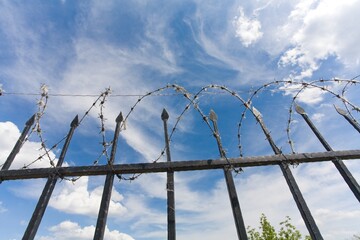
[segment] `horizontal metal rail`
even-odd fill
[[[169,162],[147,163],[121,164],[94,166],[83,166],[63,167],[30,169],[4,170],[0,171],[0,180],[14,180],[21,179],[46,178],[54,174],[60,177],[81,176],[105,175],[109,173],[118,174],[150,173],[157,172],[180,171],[222,169],[230,164],[234,167],[249,167],[271,165],[277,165],[281,163],[305,163],[314,162],[331,161],[336,158],[345,160],[354,159],[360,159],[360,150],[347,150],[345,151],[339,151],[319,152],[309,153],[283,154],[267,156],[245,157],[222,159],[195,160],[189,161],[175,161]]]

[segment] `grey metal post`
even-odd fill
[[[31,127],[34,123],[35,119],[35,113],[26,123],[21,135],[17,141],[13,149],[9,155],[3,166],[1,170],[8,170],[10,167],[15,157],[18,153],[24,142],[25,138],[29,131]]]
[[[176,231],[175,210],[175,201],[174,180],[174,171],[170,170],[168,171],[167,172],[167,186],[166,184],[167,192],[167,207],[168,235],[168,240],[175,240],[176,238]],[[169,119],[169,115],[165,109],[163,109],[161,116],[162,122],[163,120],[166,149],[167,162],[171,162],[170,147],[168,133],[167,120]]]
[[[102,240],[104,237],[105,230],[107,219],[112,190],[114,178],[114,174],[109,172],[106,176],[102,198],[98,216],[97,223],[94,235],[94,240]],[[116,152],[118,138],[120,130],[120,125],[123,120],[123,117],[121,111],[120,113],[116,119],[116,126],[112,144],[112,146],[110,158],[108,164],[111,165],[113,164]]]
[[[229,166],[226,166],[223,168],[227,187],[230,201],[232,209],[234,219],[237,231],[238,238],[241,240],[246,240],[248,239],[246,230],[244,222],[242,215],[240,206],[236,191],[236,189],[233,178],[231,170]],[[216,113],[212,110],[211,109],[209,116],[209,118],[213,124],[215,134],[213,135],[216,139],[221,159],[227,158],[225,152],[222,147],[220,136],[217,124],[217,117]]]
[[[287,163],[281,162],[279,165],[284,176],[295,201],[304,221],[307,228],[312,239],[317,240],[322,240],[323,238],[310,211],[305,201],[293,175]],[[277,147],[270,134],[270,133],[266,127],[261,114],[257,109],[253,107],[253,113],[256,119],[259,123],[265,135],[275,154],[282,154],[281,150]]]
[[[332,161],[353,193],[359,202],[360,202],[360,187],[359,185],[346,166],[341,159],[335,159]],[[296,112],[300,114],[306,122],[317,137],[327,151],[333,151],[333,150],[315,126],[307,115],[304,109],[297,105],[295,105],[295,108]]]
[[[22,239],[25,240],[32,240],[35,236],[44,214],[49,201],[58,179],[58,175],[52,174],[48,178],[38,202],[25,232]],[[70,125],[71,127],[68,134],[56,166],[57,168],[61,167],[65,157],[68,148],[72,137],[75,130],[78,125],[78,115],[73,120]]]
[[[336,106],[334,106],[337,112],[345,118],[360,134],[360,125],[349,116],[346,111]]]

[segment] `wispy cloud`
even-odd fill
[[[20,4],[6,1],[1,3],[0,26],[8,61],[0,64],[2,88],[6,91],[36,91],[42,82],[49,85],[49,92],[84,94],[97,94],[110,86],[115,94],[142,94],[174,82],[194,90],[194,86],[202,86],[214,81],[231,87],[258,86],[273,79],[294,78],[299,80],[311,78],[317,72],[329,74],[323,63],[331,56],[339,68],[357,69],[359,62],[357,45],[360,35],[354,17],[360,8],[358,2],[314,1],[248,1],[230,1],[224,2],[195,1],[160,3],[147,3],[136,1],[119,4],[115,1],[100,2],[94,1],[75,5],[72,17],[62,15],[56,19],[67,19],[67,23],[61,24],[52,17],[52,10],[46,8],[34,9],[32,5]],[[209,173],[175,174],[177,222],[179,236],[188,239],[232,239],[236,235],[226,188],[220,171]],[[166,237],[166,174],[143,175],[131,183],[121,183],[114,188],[109,220],[115,227],[126,222],[130,235],[139,239],[157,239]],[[359,227],[345,223],[358,223],[359,215],[353,197],[342,183],[332,165],[304,164],[293,171],[321,229],[328,239],[339,239],[345,234],[352,234]],[[290,215],[300,229],[307,232],[279,169],[275,168],[247,169],[235,179],[246,225],[256,226],[263,211],[273,223],[282,221],[285,214]],[[128,162],[134,154],[140,160],[153,161],[164,145],[162,123],[159,115],[165,106],[171,114],[170,126],[183,107],[178,98],[149,97],[142,101],[128,120],[126,130],[121,131],[121,146],[132,148],[121,152]],[[69,182],[60,183],[50,203],[51,208],[75,217],[84,215],[93,216],[97,214],[102,191],[101,183],[84,176],[73,185]],[[46,127],[55,131],[76,114],[84,113],[94,102],[93,98],[57,97],[50,96],[48,109],[44,118]],[[182,140],[172,142],[172,153],[184,159],[192,152],[209,150],[207,143],[196,145],[197,137],[211,138],[211,132],[197,133],[202,129],[190,111],[179,130],[189,133],[185,147],[190,152],[182,151]],[[63,221],[49,229],[49,234],[40,239],[91,239],[95,228],[81,222]],[[138,98],[108,97],[104,113],[107,118],[106,127],[110,136],[115,125],[114,120],[119,112],[127,113]],[[12,122],[2,122],[0,126],[0,158],[3,162],[20,134],[20,130]],[[90,113],[90,120],[79,127],[75,133],[83,142],[98,141],[98,105]],[[39,142],[31,141],[24,145],[12,167],[19,168],[27,161],[38,156]],[[310,107],[319,109],[327,95],[316,89],[309,88],[297,99]],[[315,140],[309,138],[299,123],[294,129],[295,139],[304,151],[316,149]],[[37,199],[43,181],[24,186],[30,193],[24,195],[21,187],[12,193],[27,199]],[[311,111],[310,115],[320,127],[329,126],[330,113]],[[224,115],[228,113],[228,104],[214,98],[202,101],[203,105],[217,104]],[[119,232],[107,230],[109,239],[133,239]],[[265,147],[253,143],[255,138],[249,138],[256,155]],[[44,159],[33,166],[39,167],[50,166]],[[269,98],[258,105],[269,110]],[[288,86],[285,94],[293,96],[295,90]],[[275,112],[270,111],[268,119],[277,119]],[[334,146],[350,147],[343,141]],[[60,7],[70,6],[68,1],[62,1]],[[358,176],[356,163],[351,165]],[[279,123],[273,120],[272,124],[278,129]],[[262,135],[255,140],[266,141]],[[342,232],[338,231],[336,224],[341,225]],[[7,203],[2,200],[1,211]],[[113,216],[123,216],[119,220]]]
[[[2,201],[1,203],[0,201],[0,213],[6,212],[7,210],[3,205]]]

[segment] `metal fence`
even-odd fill
[[[160,118],[163,122],[166,162],[124,164],[115,164],[114,159],[119,135],[124,118],[121,112],[116,119],[116,126],[111,146],[110,156],[106,165],[63,167],[63,162],[74,132],[79,124],[79,120],[77,116],[72,121],[56,166],[49,168],[8,170],[22,146],[29,132],[35,121],[35,114],[27,121],[20,137],[2,167],[0,174],[0,181],[23,179],[46,178],[47,181],[22,239],[34,239],[53,191],[58,180],[68,177],[102,175],[106,176],[98,218],[94,235],[94,239],[103,239],[104,235],[114,178],[122,174],[137,174],[161,172],[167,173],[167,208],[168,240],[176,240],[176,233],[174,172],[183,171],[218,169],[223,170],[237,232],[238,239],[248,239],[239,201],[237,195],[232,172],[233,168],[278,165],[282,171],[283,175],[312,239],[318,240],[323,238],[301,192],[289,166],[293,164],[328,161],[332,161],[356,198],[360,201],[360,189],[359,185],[343,162],[343,160],[360,158],[360,150],[334,151],[319,131],[306,113],[304,109],[297,105],[293,105],[296,111],[304,120],[327,151],[321,152],[284,154],[276,144],[266,126],[265,121],[258,110],[247,105],[248,109],[257,121],[273,151],[275,155],[247,157],[228,158],[223,148],[218,127],[218,119],[215,112],[211,110],[209,116],[203,116],[211,127],[218,147],[220,158],[214,159],[183,161],[171,161],[171,154],[169,142],[168,123],[169,115],[164,108]],[[360,133],[360,126],[346,111],[336,107],[337,112],[341,115]]]

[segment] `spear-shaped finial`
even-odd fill
[[[335,159],[332,161],[340,173],[359,202],[360,202],[360,186],[352,175],[351,173],[341,159]],[[332,147],[329,144],[325,139],[320,132],[312,122],[310,118],[308,117],[303,109],[300,109],[300,111],[297,111],[304,119],[313,132],[324,147],[327,151],[333,151]],[[353,124],[352,118],[351,120],[348,115],[343,115],[360,133],[360,128],[357,128],[356,124]]]
[[[121,111],[115,120],[116,121],[116,125],[113,139],[112,144],[113,142],[112,147],[109,162],[111,165],[114,161],[117,145],[117,143],[120,131],[120,127],[122,120],[123,122],[123,116]]]
[[[217,115],[214,110],[211,109],[209,113],[209,119],[212,121],[214,129],[214,136],[216,139],[220,155],[223,158],[227,157],[226,156],[224,149],[223,149],[220,137],[220,134],[218,128],[217,121],[218,119]]]
[[[161,119],[164,121],[168,120],[169,119],[169,115],[165,108],[164,108],[161,115]]]
[[[32,117],[26,122],[26,126],[32,126],[34,124],[35,120],[36,114],[32,115]]]
[[[79,123],[78,115],[76,115],[74,119],[72,121],[70,125],[72,127],[76,127],[80,124]]]
[[[25,140],[26,136],[30,130],[31,127],[34,123],[36,114],[35,114],[26,122],[25,127],[22,132],[14,147],[2,167],[1,170],[8,170],[10,167],[16,155],[17,155]],[[1,184],[1,180],[0,182]]]
[[[45,185],[36,207],[26,229],[22,239],[34,239],[39,226],[41,222],[46,209],[56,184],[59,177],[56,175],[50,175]],[[78,125],[78,115],[73,120],[70,125],[71,127],[67,136],[58,161],[56,167],[61,167],[63,162],[72,137],[75,130]]]
[[[174,180],[174,172],[172,171],[168,171],[167,174],[167,182],[166,186],[167,192],[167,210],[168,232],[168,239],[173,240],[177,239],[176,238],[176,229],[175,208],[175,201]],[[164,130],[165,143],[166,149],[167,162],[171,162],[170,145],[169,137],[168,135],[168,131],[167,120],[169,119],[169,115],[165,108],[164,108],[161,115],[161,118],[163,122]]]
[[[339,107],[335,105],[334,106],[336,110],[340,115],[345,116],[347,115],[347,112],[343,109],[342,109]]]
[[[307,206],[300,190],[294,178],[290,169],[284,162],[283,162],[279,164],[281,170],[293,196],[302,215],[304,219],[306,225],[313,240],[314,239],[323,239],[320,233],[312,216],[310,211]],[[277,146],[271,136],[270,131],[266,127],[265,122],[263,121],[261,113],[257,109],[253,107],[252,112],[257,120],[265,135],[267,140],[269,143],[275,154],[282,154],[281,150]],[[295,104],[296,111],[300,113],[304,118],[307,117],[304,110],[299,107],[297,109]]]
[[[337,112],[345,118],[360,134],[360,126],[358,122],[353,118],[349,115],[347,111],[338,107],[335,104],[334,106]]]
[[[304,109],[297,104],[295,102],[295,110],[298,114],[303,115],[307,114],[306,113]]]
[[[237,195],[235,186],[234,181],[232,175],[230,166],[226,166],[228,167],[224,167],[224,174],[227,187],[234,218],[237,231],[237,232],[239,239],[247,239],[246,231],[244,222],[243,220],[239,202]],[[221,158],[225,158],[228,162],[228,160],[226,157],[226,153],[223,148],[222,145],[218,128],[217,123],[218,118],[214,110],[211,109],[209,113],[209,118],[211,121],[213,125],[214,130],[213,131],[213,136],[215,137],[218,147],[219,153]]]
[[[116,119],[116,123],[119,123],[123,121],[123,117],[122,112],[120,112]]]
[[[113,187],[114,175],[113,173],[108,173],[106,176],[103,192],[101,201],[100,206],[97,222],[93,239],[103,239],[105,231],[107,218],[109,209],[112,190]],[[116,125],[113,139],[112,143],[112,147],[110,157],[107,164],[111,166],[114,162],[115,156],[116,155],[117,143],[120,131],[120,127],[121,123],[123,120],[122,112],[120,112],[115,121],[116,121]]]
[[[211,109],[209,114],[209,118],[211,121],[215,122],[219,119],[218,118],[215,112]]]

